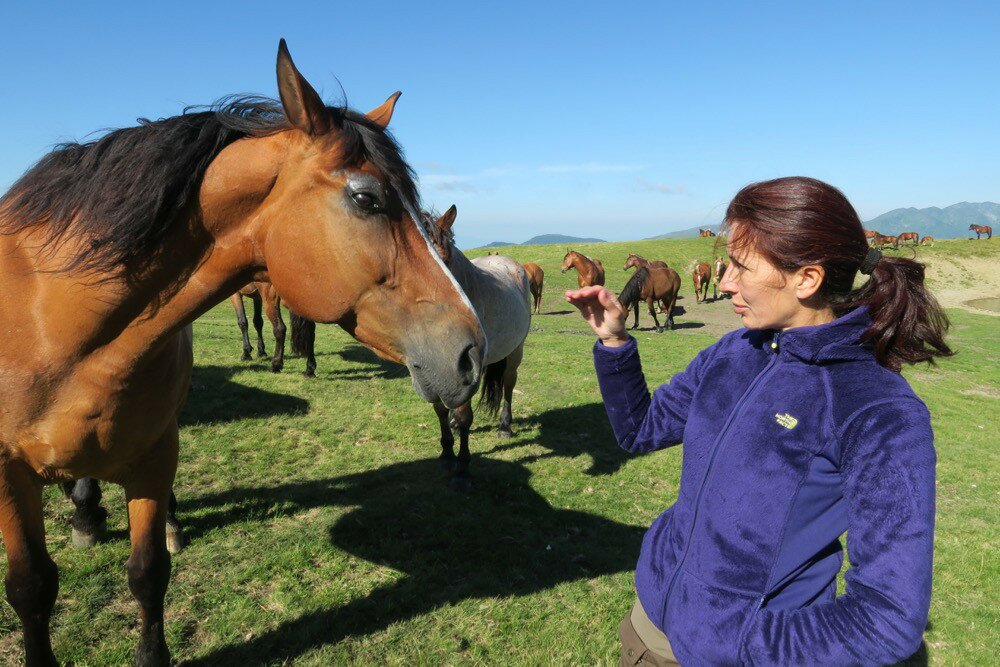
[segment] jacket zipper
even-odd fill
[[[672,592],[690,549],[690,543],[695,529],[703,493],[709,479],[714,461],[726,435],[747,401],[764,378],[773,369],[778,359],[780,331],[775,334],[770,346],[775,353],[767,365],[756,377],[741,397],[713,445],[700,488],[696,497],[692,520],[682,556],[678,562],[667,588],[662,605],[660,618],[662,627],[666,624],[666,608]],[[762,606],[767,595],[761,598],[755,611]]]

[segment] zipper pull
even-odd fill
[[[771,348],[777,352],[779,348],[779,341],[781,333],[780,331],[776,332],[770,345]]]

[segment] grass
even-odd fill
[[[195,323],[196,368],[183,422],[181,459],[176,488],[190,546],[175,558],[167,603],[167,639],[177,662],[192,664],[614,664],[617,660],[617,623],[633,603],[632,572],[644,528],[675,499],[681,451],[677,448],[634,459],[617,450],[603,411],[590,360],[591,335],[561,299],[561,289],[575,285],[575,275],[557,272],[565,247],[505,247],[518,260],[539,262],[547,272],[545,302],[528,341],[514,407],[514,439],[499,440],[489,419],[476,422],[472,443],[475,490],[467,496],[450,492],[436,462],[438,439],[435,415],[415,396],[405,372],[378,359],[333,326],[318,329],[318,378],[302,378],[303,359],[290,358],[282,375],[269,374],[266,362],[240,363],[238,334],[228,303],[219,306]],[[997,539],[1000,457],[995,446],[1000,342],[995,318],[954,310],[952,342],[960,354],[936,367],[907,370],[906,375],[933,413],[939,456],[935,591],[926,643],[931,664],[991,664],[997,647],[1000,570]],[[61,571],[61,592],[52,624],[56,655],[79,666],[128,664],[137,639],[137,611],[123,573],[128,550],[122,493],[115,487],[104,488],[113,539],[88,551],[69,546],[71,505],[55,487],[45,490],[49,548]],[[638,332],[647,377],[653,385],[666,381],[733,321],[726,301],[694,308],[689,278],[685,277],[682,322],[694,325],[668,333]],[[605,261],[611,286],[619,290],[627,276],[620,269],[629,249],[685,270],[692,258],[711,259],[711,239],[573,246]],[[0,605],[0,664],[21,661],[19,623],[8,605]],[[994,253],[997,245],[955,241],[916,251],[922,254]]]

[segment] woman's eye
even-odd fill
[[[354,202],[363,209],[368,210],[375,210],[379,207],[377,199],[371,194],[364,192],[357,192],[352,195]]]

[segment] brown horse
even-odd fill
[[[630,309],[634,309],[634,321],[632,329],[638,328],[639,318],[639,302],[645,301],[652,316],[658,333],[663,331],[656,314],[655,305],[659,301],[666,316],[666,322],[668,329],[672,330],[674,325],[673,312],[681,282],[680,276],[673,269],[647,266],[638,267],[621,292],[619,299],[626,312]]]
[[[718,291],[718,287],[728,267],[721,257],[717,257],[714,262],[712,283],[713,281],[713,302],[719,299]]]
[[[711,267],[708,263],[702,262],[698,262],[694,268],[692,273],[696,299],[696,303],[703,301],[707,301],[707,292],[709,284],[711,280]]]
[[[566,254],[560,269],[560,273],[564,273],[572,268],[576,269],[578,273],[578,284],[580,288],[596,285],[604,285],[605,281],[605,272],[603,266],[599,260],[592,260],[586,256],[579,252],[570,250]]]
[[[276,373],[282,371],[284,353],[286,328],[281,314],[280,297],[271,284],[266,282],[252,282],[230,296],[242,337],[243,347],[242,361],[250,360],[252,349],[248,334],[248,323],[243,301],[244,296],[249,297],[253,304],[253,323],[257,336],[257,356],[262,359],[267,357],[263,336],[263,319],[261,315],[262,306],[265,313],[272,326],[272,330],[275,338],[275,353],[271,365],[271,371]]]
[[[540,314],[540,307],[544,283],[544,272],[539,265],[533,262],[528,262],[521,264],[527,272],[529,280],[529,285],[533,300],[534,306],[532,311],[536,314]]]
[[[975,232],[978,240],[980,239],[982,234],[987,234],[987,239],[991,239],[992,233],[992,228],[993,227],[989,226],[970,224],[969,230]]]
[[[897,244],[901,245],[905,242],[911,242],[915,246],[919,244],[919,235],[915,232],[905,232],[898,235],[897,240]]]
[[[890,236],[882,235],[877,233],[872,242],[872,246],[878,248],[883,248],[888,245],[891,245],[894,249],[898,249],[898,238],[895,236]]]
[[[868,245],[872,245],[875,238],[880,235],[879,232],[872,230],[864,230],[865,237]]]
[[[920,246],[929,246],[927,245],[933,246],[934,241],[934,237],[929,235],[923,237],[920,241]]]
[[[48,628],[58,588],[57,568],[46,551],[41,486],[89,476],[125,486],[132,551],[127,567],[129,585],[142,611],[136,664],[169,664],[162,610],[171,567],[164,529],[178,457],[178,412],[186,396],[192,368],[191,322],[240,287],[266,274],[291,309],[319,322],[336,322],[378,354],[408,366],[419,396],[451,407],[465,404],[476,390],[486,350],[483,329],[466,295],[443,265],[420,222],[416,188],[411,171],[386,129],[398,95],[367,114],[327,106],[295,67],[282,40],[278,51],[277,74],[281,103],[241,98],[217,107],[110,132],[92,143],[63,145],[41,159],[0,200],[0,279],[11,297],[0,302],[0,319],[15,323],[21,344],[0,349],[5,406],[0,413],[0,526],[7,554],[6,596],[22,622],[26,664],[55,665]]]
[[[623,268],[626,272],[630,268],[637,268],[646,266],[660,268],[669,268],[665,262],[658,260],[647,260],[635,253],[630,253],[625,262]]]
[[[699,229],[699,237],[715,237],[716,233],[709,229]]]

